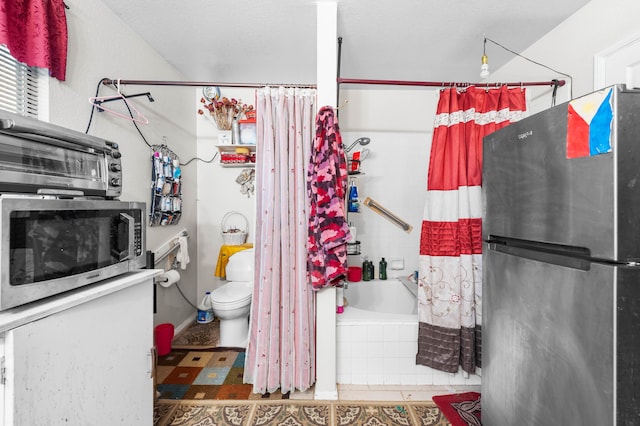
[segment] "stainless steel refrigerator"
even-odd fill
[[[614,86],[531,116],[486,136],[483,142],[483,292],[482,390],[482,422],[486,426],[541,425],[640,425],[640,91]]]

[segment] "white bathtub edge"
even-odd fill
[[[347,306],[342,314],[337,314],[337,325],[354,324],[365,324],[394,323],[417,323],[418,318],[416,314],[397,314],[376,312]]]
[[[398,280],[413,294],[416,299],[418,299],[418,284],[414,282],[407,277],[397,277]]]

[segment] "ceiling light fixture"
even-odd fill
[[[569,78],[570,82],[569,86],[570,94],[570,99],[573,99],[573,79],[571,75],[566,73],[561,72],[557,70],[546,65],[529,58],[515,51],[508,48],[483,34],[484,43],[481,70],[480,76],[483,78],[487,78],[489,75],[488,56],[486,54],[486,45],[488,41],[508,52],[527,61],[545,68],[556,73],[560,74]],[[552,106],[555,105],[555,100],[553,100]],[[557,88],[557,86],[554,86],[554,92]]]
[[[489,72],[488,57],[486,54],[486,44],[487,40],[484,36],[483,54],[481,58],[481,68],[480,77],[484,79],[488,78],[490,74]]]

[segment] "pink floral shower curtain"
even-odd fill
[[[482,212],[481,186],[482,180],[482,137],[521,118],[526,110],[525,90],[520,88],[487,90],[471,86],[460,92],[454,88],[441,91],[436,115],[428,174],[427,196],[421,233],[419,271],[419,329],[417,363],[452,373],[458,372],[459,366],[468,373],[473,373],[476,366],[481,367],[482,264],[482,234],[481,230]]]
[[[292,88],[266,88],[257,91],[257,145],[256,180],[257,216],[255,245],[256,257],[255,285],[252,299],[250,337],[246,353],[244,381],[253,384],[253,393],[273,392],[279,388],[285,393],[295,390],[307,390],[315,381],[315,296],[307,281],[307,254],[306,249],[308,220],[306,186],[306,167],[313,138],[315,114],[315,90]]]

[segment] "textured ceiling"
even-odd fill
[[[549,0],[525,1],[503,0],[338,0],[338,36],[342,37],[341,76],[351,78],[472,82],[481,81],[479,75],[484,35],[520,53],[589,1],[587,0]],[[262,83],[312,83],[316,81],[316,0],[193,0],[177,2],[173,0],[101,0],[117,15],[190,80],[201,81]],[[487,52],[491,68],[497,69],[514,55],[488,43]],[[549,78],[549,72],[541,68],[541,78]]]

